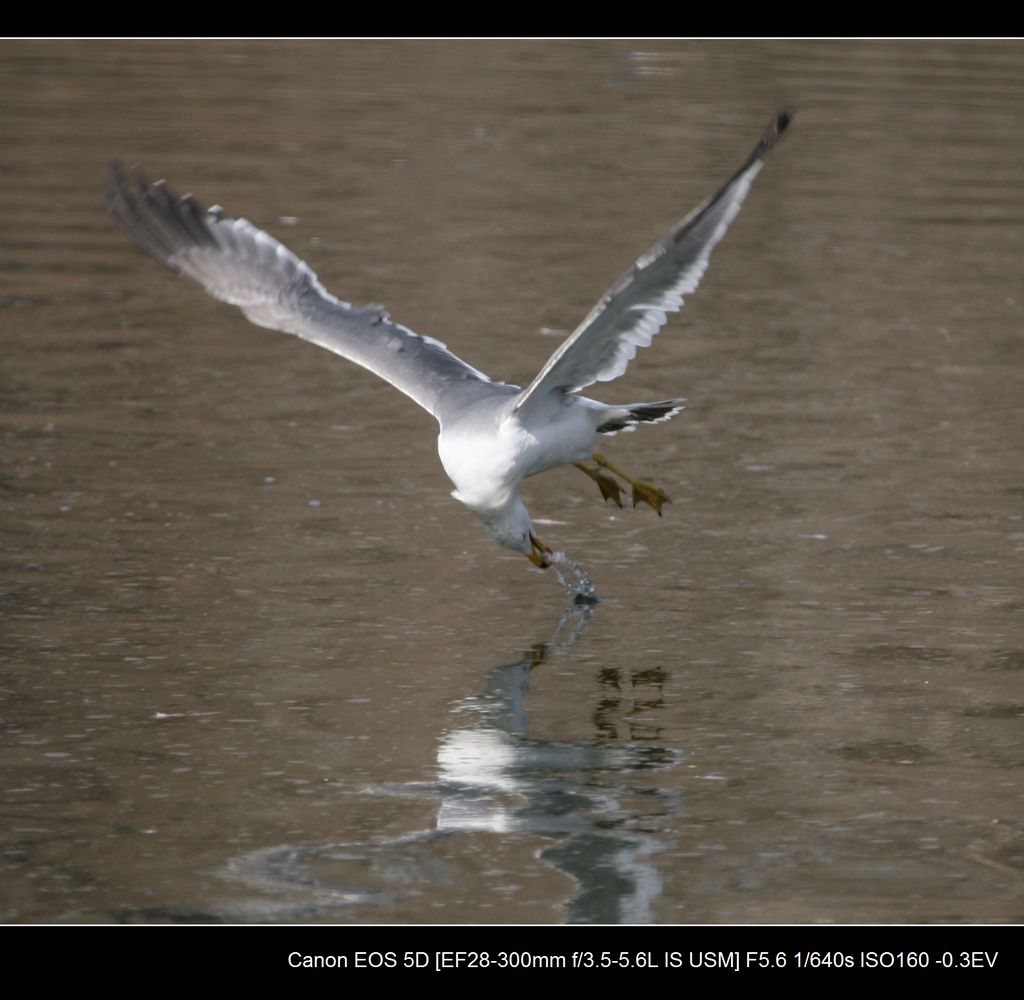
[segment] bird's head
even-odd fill
[[[497,508],[474,510],[491,537],[502,546],[524,554],[539,568],[546,568],[551,564],[553,551],[534,534],[530,517],[526,508],[518,496],[514,496],[504,506]]]

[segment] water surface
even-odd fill
[[[1018,42],[503,43],[9,42],[0,43],[3,133],[10,137],[0,198],[3,694],[0,918],[4,921],[663,922],[1022,921],[1022,512],[1024,50]],[[430,421],[412,402],[338,358],[247,322],[144,257],[104,214],[99,193],[106,161],[116,155],[272,231],[311,263],[328,287],[350,302],[384,302],[398,321],[442,340],[490,376],[524,384],[613,279],[737,166],[779,106],[798,114],[692,299],[622,381],[593,392],[608,402],[689,397],[675,421],[611,440],[608,456],[672,494],[663,516],[602,505],[594,485],[570,468],[529,482],[526,499],[546,541],[584,566],[603,603],[572,609],[556,577],[497,547],[447,491]]]

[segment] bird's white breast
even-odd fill
[[[581,397],[561,397],[541,414],[532,411],[530,423],[523,422],[516,413],[478,424],[460,421],[453,427],[444,429],[439,437],[438,446],[439,455],[446,472],[456,488],[455,497],[473,509],[491,509],[504,506],[524,479],[558,466],[580,461],[588,457],[596,437],[594,417]]]

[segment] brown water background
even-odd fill
[[[1024,46],[1019,42],[0,42],[0,221],[0,613],[0,921],[748,922],[1003,922],[1024,920],[1024,809],[1022,803],[1024,472]],[[345,300],[384,303],[400,323],[437,338],[493,377],[524,384],[627,264],[731,173],[779,106],[798,116],[686,306],[621,380],[592,394],[614,402],[688,396],[688,410],[669,424],[614,438],[607,453],[673,495],[664,516],[603,506],[593,485],[571,469],[530,481],[525,496],[544,538],[585,567],[603,600],[593,611],[570,609],[557,579],[496,546],[456,501],[436,458],[433,421],[382,382],[321,350],[257,328],[139,253],[101,208],[104,164],[116,155],[278,235]]]

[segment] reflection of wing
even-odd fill
[[[788,125],[791,117],[785,110],[778,115],[741,168],[720,191],[685,218],[673,231],[637,261],[629,273],[602,297],[580,326],[564,341],[530,385],[518,396],[517,409],[527,405],[532,396],[552,391],[575,392],[597,381],[610,381],[622,375],[639,347],[648,347],[667,319],[666,313],[682,308],[683,297],[696,289],[706,269],[710,254],[736,215],[766,157]]]
[[[206,212],[189,194],[179,199],[162,181],[151,185],[137,171],[134,185],[120,164],[114,161],[110,169],[106,191],[106,206],[142,248],[163,264],[200,284],[212,297],[239,307],[254,324],[290,333],[332,351],[372,371],[436,415],[440,399],[453,383],[488,382],[487,377],[464,363],[437,341],[422,337],[397,324],[380,308],[357,309],[328,293],[309,266],[271,236],[242,219],[223,218],[218,208]]]

